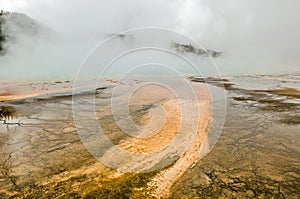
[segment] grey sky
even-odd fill
[[[65,61],[65,68],[73,74],[82,59],[94,45],[101,41],[99,36],[132,28],[146,26],[155,26],[177,30],[190,36],[206,47],[225,52],[216,61],[222,73],[271,73],[300,71],[300,26],[300,1],[296,0],[283,1],[279,0],[225,0],[150,0],[146,1],[136,0],[37,0],[1,0],[0,9],[23,12],[62,35],[62,40],[70,41],[63,44],[60,51],[66,55],[66,59],[71,59],[78,53],[83,55],[72,61]],[[86,44],[81,51],[73,51],[75,46],[67,47],[76,40]],[[34,65],[39,63],[30,63]]]

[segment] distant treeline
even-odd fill
[[[17,12],[12,12],[1,10],[0,15],[0,16],[3,15],[15,13]]]
[[[173,44],[177,52],[182,53],[191,53],[200,56],[210,56],[214,58],[219,57],[222,53],[223,52],[219,52],[209,49],[203,49],[196,46],[190,43],[191,44],[182,44],[174,42]]]
[[[3,15],[7,14],[10,12],[6,12],[2,10],[1,9],[0,16],[0,54],[3,54],[4,49],[3,45],[6,39],[6,38],[3,32],[3,24],[4,22]]]
[[[3,55],[5,53],[4,44],[6,41],[8,36],[6,35],[5,34],[3,30],[3,25],[4,27],[5,20],[3,16],[7,15],[16,14],[21,14],[22,16],[22,13],[15,12],[11,12],[2,10],[0,12],[0,55]]]

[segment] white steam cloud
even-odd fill
[[[74,77],[78,68],[91,49],[104,39],[110,34],[138,27],[151,26],[173,29],[188,35],[206,47],[223,52],[222,56],[216,60],[222,74],[235,73],[268,73],[291,72],[300,71],[300,29],[299,25],[300,19],[300,1],[292,0],[286,2],[278,0],[254,0],[250,1],[230,0],[226,1],[218,0],[153,0],[149,1],[131,0],[45,0],[0,0],[0,9],[25,13],[44,26],[39,36],[30,37],[24,36],[19,32],[19,42],[8,42],[9,53],[0,58],[0,78],[70,78]]]

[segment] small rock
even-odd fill
[[[250,198],[253,198],[255,195],[255,193],[251,190],[250,189],[246,191],[246,195]]]
[[[72,127],[68,127],[63,129],[63,133],[70,133],[76,131],[77,131],[77,129]]]

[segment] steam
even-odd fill
[[[220,0],[158,0],[148,1],[132,0],[128,1],[116,0],[46,0],[42,1],[38,0],[0,0],[0,9],[24,13],[32,18],[37,23],[38,31],[34,33],[25,33],[16,31],[17,24],[11,19],[7,19],[6,30],[12,30],[11,35],[15,35],[15,39],[11,38],[6,42],[7,54],[0,57],[0,78],[11,79],[21,78],[26,79],[66,79],[75,77],[77,69],[88,54],[95,46],[108,37],[121,31],[138,27],[153,26],[171,29],[187,34],[202,45],[217,52],[223,52],[220,57],[215,59],[222,74],[235,73],[274,73],[300,71],[300,59],[300,29],[298,25],[300,21],[300,14],[297,10],[300,6],[300,1],[292,0],[288,2],[270,0],[262,1],[258,0],[248,1],[230,0],[225,2]],[[23,24],[31,21],[26,19]]]

